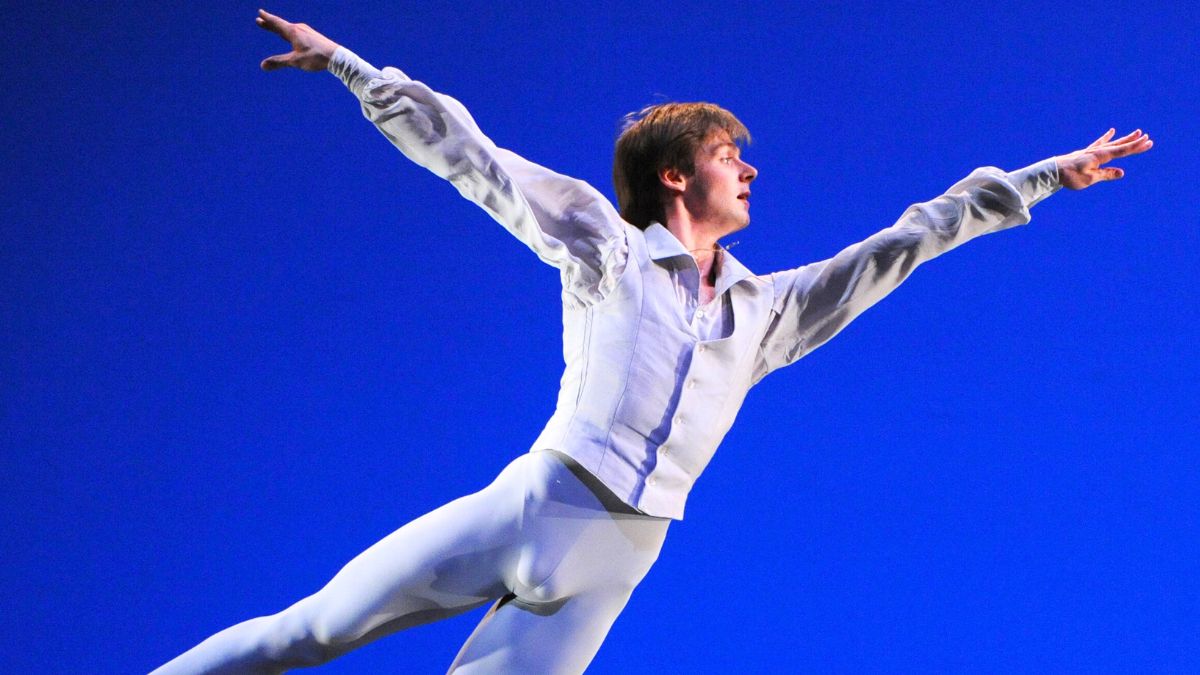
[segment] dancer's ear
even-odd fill
[[[676,192],[681,193],[685,191],[689,177],[681,170],[676,167],[664,167],[658,171],[658,177],[661,184],[670,192]]]

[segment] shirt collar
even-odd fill
[[[660,223],[652,222],[644,231],[644,236],[651,259],[658,261],[681,256],[691,258],[690,254],[676,237]],[[730,287],[746,278],[754,275],[722,246],[722,258],[715,289],[718,296],[722,294]]]

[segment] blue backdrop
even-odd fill
[[[496,142],[610,193],[611,148],[622,114],[660,100],[711,100],[734,110],[755,135],[745,157],[759,169],[752,226],[735,236],[737,257],[759,273],[819,260],[893,222],[909,203],[931,198],[980,164],[1012,169],[1084,146],[1110,127],[1147,129],[1157,141],[1151,153],[1122,161],[1127,178],[1079,193],[1061,192],[1037,207],[1031,225],[984,238],[930,264],[826,347],[759,384],[672,531],[662,556],[614,628],[592,672],[1200,670],[1197,299],[1197,18],[1191,3],[855,3],[772,6],[723,2],[327,3],[282,1],[267,9],[318,28],[379,66],[394,65],[463,101]],[[7,3],[3,27],[4,137],[0,256],[3,546],[0,672],[144,672],[230,623],[280,609],[320,587],[347,559],[409,519],[482,486],[533,440],[552,410],[561,363],[557,275],[443,182],[409,164],[361,117],[354,99],[331,74],[261,73],[257,62],[285,44],[255,26],[249,3]],[[327,672],[442,672],[482,612],[390,637],[328,666]]]

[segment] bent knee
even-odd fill
[[[353,642],[353,637],[344,635],[333,629],[329,623],[294,606],[278,614],[254,620],[262,622],[258,640],[260,651],[272,662],[288,668],[322,665],[348,650],[348,644]]]

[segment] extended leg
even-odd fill
[[[353,559],[323,589],[277,614],[253,619],[223,630],[154,672],[164,675],[203,673],[278,673],[290,668],[319,664],[379,637],[404,628],[466,611],[506,594],[514,557],[518,555],[517,531],[525,498],[524,463],[518,458],[486,489],[448,504],[409,523]]]

